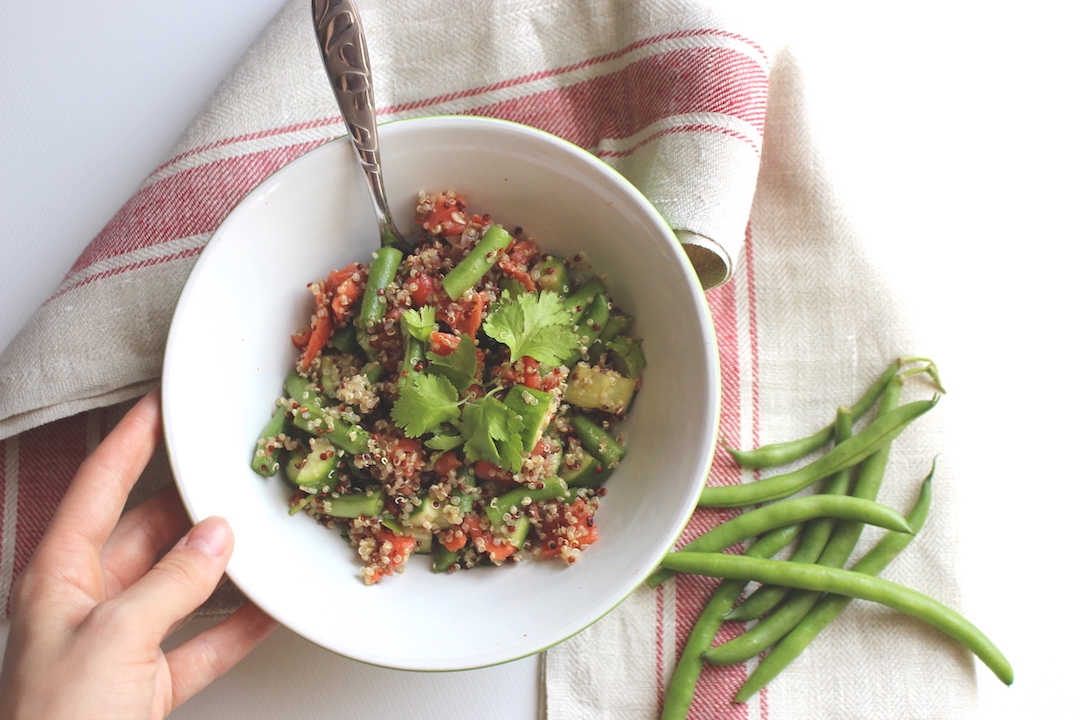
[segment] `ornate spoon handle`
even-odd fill
[[[314,25],[326,71],[365,176],[379,222],[382,246],[397,246],[406,253],[409,249],[409,245],[392,220],[383,182],[377,130],[371,69],[362,24],[356,7],[352,0],[313,0],[312,5]]]

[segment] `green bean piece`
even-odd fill
[[[790,589],[782,586],[767,585],[761,586],[741,603],[726,615],[726,620],[737,621],[745,621],[761,617],[770,611],[790,593]],[[829,540],[837,523],[836,518],[819,518],[809,522],[797,548],[789,559],[795,562],[816,562]],[[847,494],[850,482],[851,469],[847,468],[837,473],[829,479],[822,491],[824,494],[839,495]],[[850,438],[852,431],[852,414],[850,408],[840,407],[837,412],[835,424],[835,440],[841,442]]]
[[[386,493],[380,490],[370,494],[363,492],[341,495],[337,497],[323,497],[316,500],[316,511],[331,517],[351,519],[362,517],[374,517],[380,514],[384,510]]]
[[[526,500],[535,502],[567,498],[570,492],[565,482],[557,476],[553,476],[544,480],[541,488],[534,489],[524,486],[513,489],[493,499],[484,509],[493,526],[505,525],[504,516],[509,513],[513,513],[515,508],[521,509]]]
[[[343,419],[333,417],[323,408],[317,391],[309,387],[309,382],[294,370],[286,378],[285,387],[288,395],[301,406],[292,413],[292,424],[303,432],[314,436],[327,438],[332,444],[354,455],[367,451],[370,435],[366,430]]]
[[[358,332],[367,333],[373,324],[385,314],[386,309],[385,290],[393,282],[404,254],[396,247],[384,246],[375,252],[369,271],[359,311],[354,322]]]
[[[833,437],[834,425],[830,424],[812,435],[796,440],[766,445],[752,450],[741,450],[724,446],[742,468],[768,468],[797,460],[825,446]],[[890,364],[858,401],[851,408],[853,421],[857,420],[870,409],[884,391],[889,381],[900,369],[905,360],[899,359]]]
[[[823,629],[852,601],[851,597],[827,594],[820,598],[811,611],[794,627],[758,665],[735,696],[735,702],[745,702],[773,679],[796,658]],[[863,558],[852,567],[852,571],[876,576],[913,540],[914,534],[889,532]],[[915,534],[920,531],[926,520],[931,503],[934,466],[923,482],[919,497],[907,518]]]
[[[451,299],[456,301],[461,298],[465,291],[473,287],[492,268],[501,252],[513,242],[513,237],[503,228],[497,225],[491,225],[473,248],[443,279],[443,287]]]
[[[901,433],[909,424],[932,408],[939,401],[936,395],[932,400],[918,401],[908,403],[880,416],[850,439],[835,446],[820,458],[798,470],[745,484],[705,488],[699,501],[699,507],[739,507],[771,501],[787,497],[810,485],[843,469],[855,465]]]
[[[413,336],[407,329],[405,319],[401,320],[401,335],[403,342],[403,356],[398,378],[399,385],[403,385],[412,374],[421,370],[426,357],[427,343]]]
[[[1008,686],[1013,680],[1012,668],[1000,650],[975,626],[958,613],[940,602],[915,590],[896,583],[853,571],[810,564],[762,559],[718,553],[680,552],[667,554],[660,564],[666,569],[708,576],[788,585],[794,588],[839,594],[881,604],[924,621],[964,644],[978,657]]]
[[[564,308],[571,313],[573,325],[579,323],[582,316],[596,295],[602,292],[606,292],[606,288],[601,280],[594,277],[587,282],[571,295],[564,300]]]
[[[734,604],[746,585],[746,581],[724,579],[718,586],[690,632],[684,650],[677,663],[664,696],[662,720],[678,720],[686,717],[693,699],[697,681],[703,666],[702,654],[712,643],[723,622],[723,615]],[[771,557],[789,544],[801,531],[802,525],[791,525],[770,532],[760,537],[745,553],[748,557],[761,558]]]
[[[253,456],[251,466],[254,471],[263,476],[270,477],[276,474],[280,467],[279,457],[283,447],[281,439],[285,429],[287,417],[287,408],[283,405],[279,405],[271,418],[261,432]]]
[[[589,349],[598,338],[608,321],[610,314],[610,299],[605,292],[599,292],[593,298],[577,324],[577,334],[579,338],[579,345],[583,353]]]
[[[617,466],[626,454],[626,449],[613,437],[597,424],[584,414],[576,413],[570,417],[570,425],[582,446],[586,451],[600,462],[605,471]]]
[[[709,553],[718,552],[736,543],[767,531],[825,516],[860,520],[880,527],[903,532],[908,531],[907,522],[896,511],[878,503],[845,496],[827,495],[814,495],[789,499],[746,512],[720,525],[685,545],[679,552]],[[671,571],[661,569],[653,572],[646,580],[650,587],[655,587],[675,573]]]

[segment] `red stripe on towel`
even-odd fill
[[[763,131],[767,77],[759,65],[740,53],[724,48],[692,48],[653,56],[631,63],[620,70],[572,85],[473,108],[467,114],[492,116],[512,120],[550,132],[584,148],[596,148],[602,141],[628,138],[671,116],[698,113],[722,114],[737,118]]]
[[[741,270],[729,283],[706,293],[716,332],[721,363],[722,385],[721,433],[729,444],[741,445],[742,413],[750,413],[750,437],[745,441],[756,443],[759,435],[759,406],[758,389],[759,357],[753,246],[748,228]],[[748,675],[745,663],[724,668],[705,664],[688,717],[698,720],[744,720],[749,717],[749,704],[733,704],[732,699]],[[692,575],[678,575],[676,581],[676,652],[681,654],[690,632],[719,582],[715,579]],[[695,513],[677,544],[682,545],[741,511],[725,509],[701,509]],[[741,483],[741,471],[727,453],[718,448],[709,476],[708,485],[728,485]],[[724,641],[743,633],[743,623],[725,623],[718,634],[718,641]],[[736,300],[739,292],[744,293],[747,304],[745,318],[741,321]],[[749,397],[744,397],[740,383],[748,373],[752,384]],[[658,643],[662,642],[662,616],[658,615]],[[761,694],[762,718],[766,717],[767,706]],[[658,672],[662,667],[662,654],[657,655]],[[748,352],[740,353],[740,345],[747,342]],[[742,545],[731,548],[729,552],[742,552]],[[658,602],[658,613],[663,609]]]
[[[87,454],[87,413],[82,413],[22,433],[19,438],[18,486],[19,490],[16,507],[15,546],[12,581],[23,571],[70,483]],[[5,611],[10,614],[10,600]]]
[[[323,142],[313,141],[215,161],[178,173],[141,190],[132,197],[83,252],[69,272],[68,277],[98,262],[174,239],[213,231],[240,199],[275,170]]]

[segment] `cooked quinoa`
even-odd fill
[[[528,555],[574,564],[600,536],[595,517],[609,476],[625,455],[625,438],[616,430],[641,386],[644,360],[640,342],[629,334],[633,320],[612,301],[601,278],[591,275],[584,252],[565,259],[546,254],[519,226],[509,232],[486,214],[469,213],[465,196],[449,191],[419,194],[416,209],[420,239],[407,256],[384,248],[368,263],[354,263],[308,285],[314,302],[310,323],[292,336],[299,355],[271,421],[256,443],[252,467],[264,476],[282,473],[292,489],[290,513],[303,512],[340,533],[356,551],[362,581],[371,584],[404,569],[413,555],[426,555],[437,572],[518,562]]]

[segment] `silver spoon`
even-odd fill
[[[411,248],[408,242],[394,224],[387,199],[382,175],[370,65],[362,24],[356,7],[352,0],[313,0],[312,9],[314,24],[325,68],[366,180],[378,220],[382,247],[394,247],[407,254]]]

